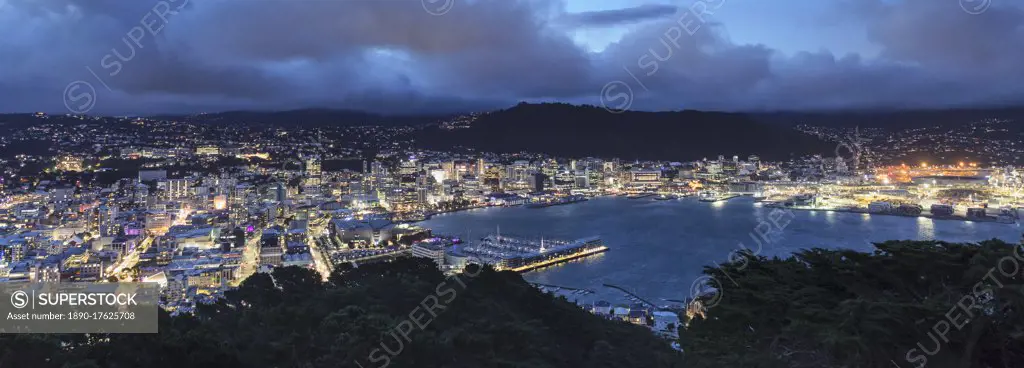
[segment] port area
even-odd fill
[[[549,240],[541,239],[537,241],[501,235],[490,235],[481,239],[476,244],[460,247],[459,252],[486,264],[492,265],[496,270],[505,270],[517,272],[525,272],[603,253],[608,250],[599,237],[589,237],[571,241]]]
[[[864,208],[841,208],[823,207],[801,206],[787,206],[777,203],[767,203],[763,204],[767,207],[781,208],[793,210],[850,213],[873,215],[908,217],[917,217],[938,220],[966,221],[973,222],[985,222],[998,223],[1010,225],[1015,225],[1019,221],[1011,221],[1001,220],[997,217],[985,216],[972,217],[960,215],[938,215],[929,213],[911,214],[886,211],[874,212]]]
[[[530,208],[542,208],[554,206],[570,204],[582,202],[589,200],[587,197],[580,195],[570,195],[572,196],[562,197],[557,199],[551,200],[540,200],[531,202],[524,205],[525,207]]]

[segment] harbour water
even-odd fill
[[[936,239],[954,242],[972,242],[995,238],[1011,242],[1020,241],[1022,228],[1018,225],[861,214],[817,211],[790,211],[780,219],[776,209],[762,206],[749,198],[737,198],[726,201],[704,202],[691,198],[673,200],[635,199],[605,197],[575,204],[536,209],[521,207],[480,209],[438,215],[420,224],[442,234],[458,235],[467,239],[477,239],[495,232],[500,225],[500,233],[522,237],[573,239],[599,235],[609,248],[608,252],[583,259],[525,273],[524,277],[531,282],[592,290],[597,293],[586,296],[586,300],[607,300],[613,303],[625,302],[622,292],[602,286],[606,284],[617,285],[649,300],[681,300],[689,297],[690,287],[704,267],[727,261],[730,253],[741,243],[748,248],[759,248],[750,236],[769,227],[760,224],[777,222],[780,226],[772,226],[769,242],[763,242],[760,254],[767,256],[786,256],[797,250],[814,247],[871,250],[873,242],[897,239],[923,240]]]

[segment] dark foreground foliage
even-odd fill
[[[480,269],[476,277],[445,278],[431,262],[417,259],[400,259],[393,262],[341,268],[326,283],[310,270],[291,267],[275,269],[272,277],[261,273],[249,278],[222,303],[206,307],[189,317],[161,315],[159,334],[131,335],[0,335],[0,367],[150,367],[424,367],[676,367],[681,356],[645,328],[600,319],[567,302],[537,291],[514,273]],[[408,340],[395,330],[404,325]]]
[[[817,249],[803,251],[787,259],[769,259],[748,254],[737,262],[704,271],[720,285],[721,298],[709,311],[709,319],[696,319],[681,335],[688,367],[935,367],[1024,367],[1024,253],[1019,246],[993,240],[976,244],[894,241],[878,244],[874,253]]]

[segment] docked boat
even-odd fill
[[[712,191],[703,191],[699,193],[698,194],[698,199],[703,202],[714,202],[719,200],[719,198],[718,194]]]
[[[877,213],[882,214],[889,213],[893,211],[894,207],[891,203],[883,201],[876,201],[870,203],[868,207],[868,212],[873,213]]]
[[[655,197],[656,200],[666,200],[677,199],[677,197],[673,195],[669,194],[662,194]]]
[[[895,210],[897,214],[903,215],[914,216],[922,214],[923,209],[920,205],[914,204],[900,204]]]
[[[937,216],[950,216],[954,214],[954,207],[950,205],[944,204],[933,204],[930,208],[930,213]]]

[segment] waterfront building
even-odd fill
[[[414,257],[426,258],[432,260],[439,266],[443,266],[445,263],[445,248],[442,244],[426,242],[421,242],[412,245],[411,250]]]
[[[531,178],[531,188],[534,193],[539,193],[544,191],[545,183],[547,179],[546,175],[542,173],[534,173]]]

